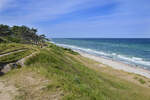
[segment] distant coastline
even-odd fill
[[[149,39],[145,39],[139,38],[141,39],[137,39],[131,38],[133,39],[121,38],[116,39],[106,38],[58,38],[60,39],[55,38],[57,39],[52,39],[53,42],[58,45],[61,46],[68,48],[70,48],[76,50],[82,51],[86,53],[102,57],[112,60],[118,61],[127,64],[132,65],[130,66],[142,67],[142,68],[150,71],[150,50],[150,41]]]
[[[118,61],[104,57],[94,55],[83,51],[71,48],[72,49],[77,52],[84,57],[85,57],[89,58],[98,62],[106,65],[115,69],[120,70],[131,73],[137,74],[143,76],[147,78],[150,78],[150,71],[148,69],[144,69],[144,67],[142,67],[134,65],[124,63],[120,61]],[[70,47],[67,47],[64,45],[63,44],[61,45],[54,42],[51,42],[57,45],[63,47],[68,48]]]

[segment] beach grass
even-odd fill
[[[26,46],[22,44],[12,43],[0,43],[0,54],[8,53],[9,52],[22,49],[26,48]]]
[[[30,50],[26,50],[24,51],[16,52],[9,55],[6,55],[2,57],[0,57],[0,63],[6,63],[15,62],[22,58],[24,58],[24,57],[29,55],[34,51]]]
[[[70,49],[59,47],[53,44],[49,44],[48,47],[41,48],[35,47],[29,48],[24,51],[13,53],[9,55],[4,56],[0,58],[0,62],[8,62],[15,61],[24,57],[38,50],[39,53],[29,58],[25,63],[25,67],[19,69],[15,69],[9,72],[5,75],[0,78],[0,79],[5,80],[10,84],[15,86],[18,90],[18,94],[15,96],[15,100],[52,100],[56,99],[61,100],[150,100],[150,94],[149,96],[150,88],[143,85],[148,84],[148,80],[146,81],[140,76],[133,74],[125,74],[121,71],[113,70],[108,67],[90,59],[82,57],[80,54],[75,52]],[[121,78],[117,75],[122,75],[122,76],[126,75],[131,76],[134,80],[138,81],[142,85],[136,84],[136,82],[129,81],[126,79]],[[97,65],[101,65],[103,67],[98,69]],[[22,44],[17,44],[20,45]]]
[[[93,70],[87,67],[82,63],[73,57],[68,55],[66,50],[59,47],[53,45],[46,49],[46,48],[41,50],[40,53],[33,57],[27,60],[26,64],[27,68],[33,69],[31,70],[42,75],[48,79],[53,81],[51,83],[47,85],[46,90],[49,91],[55,91],[60,90],[58,91],[63,91],[63,94],[62,99],[67,100],[150,100],[150,94],[149,96],[150,89],[148,88],[142,87],[138,85],[128,81],[121,79],[120,79],[115,76],[111,75],[108,73]]]
[[[2,55],[0,58],[0,64],[5,64],[15,62],[29,55],[33,52],[37,51],[38,49],[38,47],[33,46],[24,44],[10,43],[4,44],[6,43],[2,43],[1,45],[0,43],[0,55]]]

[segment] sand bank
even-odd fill
[[[113,68],[118,70],[122,70],[128,72],[138,74],[144,76],[148,78],[150,78],[150,71],[137,67],[122,63],[122,62],[115,61],[108,59],[96,56],[83,52],[79,51],[76,52],[78,52],[83,56],[94,60],[101,63],[109,66]]]

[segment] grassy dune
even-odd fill
[[[114,74],[109,73],[109,69],[108,71],[104,70],[104,68],[94,69],[94,66],[99,63],[95,62],[83,57],[80,57],[80,55],[69,49],[65,49],[51,44],[50,46],[42,49],[40,49],[40,53],[34,56],[26,61],[26,67],[21,69],[15,70],[12,71],[5,75],[3,78],[11,81],[12,80],[14,85],[19,88],[20,92],[16,97],[15,99],[18,100],[41,100],[42,97],[43,99],[44,100],[52,100],[55,98],[63,100],[150,100],[150,89],[149,87],[145,87],[143,86],[130,81],[120,78]],[[43,83],[37,80],[32,84],[31,80],[37,79],[37,77],[41,79],[42,80],[46,80],[46,83]],[[21,79],[25,79],[27,78],[29,82],[30,83],[22,82],[20,81],[24,81]],[[41,89],[36,90],[38,86]],[[29,77],[32,76],[32,79],[26,77]],[[28,83],[29,87],[26,87]],[[37,84],[38,82],[38,85],[34,85]]]
[[[0,63],[5,63],[14,62],[20,59],[25,57],[26,56],[30,55],[33,51],[31,50],[26,50],[24,51],[13,53],[12,54],[1,57],[0,58]]]
[[[59,47],[52,45],[48,51],[48,49],[42,50],[39,54],[32,58],[27,61],[27,66],[38,72],[43,75],[47,78],[53,81],[53,83],[49,84],[47,87],[49,91],[58,89],[59,88],[64,92],[64,96],[63,99],[72,100],[149,100],[150,98],[150,94],[149,96],[150,89],[148,88],[141,87],[132,83],[119,79],[106,73],[101,72],[97,72],[93,70],[90,69],[76,59],[71,56],[68,55],[68,50],[65,50]],[[75,53],[69,52],[70,53],[74,54]]]
[[[27,47],[27,45],[20,44],[12,43],[0,43],[0,54],[3,54],[7,53],[18,50],[22,49],[26,49]]]
[[[33,46],[21,44],[11,43],[9,43],[5,44],[7,43],[3,43],[1,44],[0,45],[0,55],[6,54],[9,53],[8,55],[3,55],[5,56],[0,57],[0,63],[5,63],[14,62],[26,56],[27,56],[33,52],[37,50],[37,48]]]

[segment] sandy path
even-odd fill
[[[8,87],[5,83],[5,81],[0,80],[0,100],[14,100],[12,99],[16,96],[14,95],[17,95],[17,88],[12,85],[8,85]]]
[[[35,52],[31,54],[30,55],[23,58],[16,62],[16,64],[18,64],[22,66],[23,67],[26,60],[31,57],[38,53],[39,52]],[[4,73],[10,72],[9,71],[13,68],[11,67],[13,63],[8,63],[10,64],[5,65],[3,69],[0,71]]]
[[[83,56],[91,59],[92,59],[98,62],[102,63],[111,67],[115,69],[122,70],[128,72],[133,73],[144,76],[148,78],[150,78],[150,71],[140,68],[132,66],[130,66],[130,65],[115,61],[107,59],[100,57],[99,57],[89,54],[77,51]]]
[[[0,100],[13,100],[16,95],[18,94],[17,89],[16,87],[10,84],[7,84],[6,81],[4,81],[0,79]],[[31,57],[37,53],[36,51],[35,53],[33,53],[30,55],[25,57],[17,62],[18,63],[22,65],[23,66],[24,66],[24,62],[30,57]],[[7,69],[3,71],[5,72],[6,70],[6,72],[9,71]],[[6,66],[9,67],[9,64]]]
[[[35,52],[31,54],[30,55],[25,57],[21,59],[16,63],[20,64],[22,66],[24,66],[25,61],[29,58],[33,56],[39,52]]]

